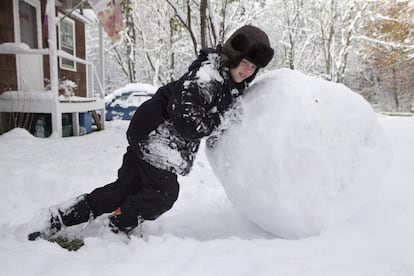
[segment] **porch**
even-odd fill
[[[12,1],[14,24],[14,41],[0,41],[0,58],[5,57],[1,60],[13,60],[15,70],[12,74],[15,80],[9,80],[12,84],[7,91],[0,91],[0,115],[16,113],[29,114],[50,114],[51,120],[51,130],[54,135],[63,136],[62,114],[71,114],[73,127],[73,136],[82,134],[79,122],[79,115],[83,113],[91,113],[98,129],[105,129],[105,115],[103,55],[103,37],[102,28],[100,28],[99,41],[99,68],[95,68],[94,64],[84,57],[79,57],[75,51],[71,54],[64,50],[58,43],[57,31],[60,23],[69,16],[83,19],[82,15],[73,10],[62,14],[62,9],[57,13],[55,0],[19,0],[8,0]],[[77,78],[82,77],[82,91],[76,94],[70,89],[60,87],[63,59],[66,64],[72,65],[76,64],[81,70],[75,73]],[[23,35],[30,32],[24,31],[21,23],[22,17],[20,9],[23,1],[35,11],[30,13],[34,18],[32,22],[37,36],[31,37],[36,42],[26,41]],[[47,26],[47,40],[48,48],[42,48],[42,36],[46,32],[42,27]],[[42,25],[40,18],[43,14],[47,15],[43,18],[48,21]],[[75,83],[77,79],[66,79]],[[45,86],[46,78],[50,82]]]

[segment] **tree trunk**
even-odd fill
[[[200,0],[200,32],[201,44],[201,48],[203,48],[207,47],[207,31],[206,33],[207,25],[207,0]]]

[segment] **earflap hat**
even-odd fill
[[[259,28],[251,25],[246,25],[236,30],[228,40],[224,44],[222,48],[222,61],[229,64],[232,67],[237,66],[243,58],[244,58],[256,65],[259,69],[264,67],[272,60],[275,51],[271,48],[269,39],[265,32]]]

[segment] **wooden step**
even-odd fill
[[[100,118],[97,112],[95,111],[97,110],[93,110],[92,113],[92,115],[98,130],[102,130],[102,124],[101,119],[105,119],[104,118]]]

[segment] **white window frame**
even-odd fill
[[[35,57],[37,55],[23,54],[21,55],[16,55],[16,63],[17,85],[19,90],[25,90],[38,89],[43,90],[43,77],[44,79],[43,70],[43,57],[41,56]],[[42,38],[41,8],[41,4],[39,0],[23,0],[21,1],[32,6],[36,11],[37,37],[37,45],[38,49],[43,49]],[[15,43],[22,43],[21,37],[20,20],[20,5],[19,0],[13,0],[13,11],[14,33]],[[34,66],[36,69],[36,73],[31,72],[31,66]],[[30,74],[31,81],[27,82],[27,75],[24,74]],[[24,70],[28,68],[30,70]]]
[[[59,50],[63,51],[75,57],[76,57],[76,42],[75,21],[69,17],[65,17],[65,18],[61,19],[58,25],[59,41]],[[69,47],[70,49],[70,45],[64,45],[63,40],[62,42],[63,31],[62,24],[70,24],[72,27],[72,32],[71,34],[67,34],[68,36],[72,35],[72,49],[68,50]],[[61,69],[77,72],[77,66],[75,61],[65,58],[60,57],[59,60],[59,64]],[[60,18],[64,17],[63,16],[64,15],[59,13],[59,18]],[[68,61],[72,63],[74,64],[72,65],[67,64]]]
[[[42,49],[43,48],[42,43],[42,35],[41,10],[41,6],[40,1],[34,0],[22,0],[36,9],[37,32],[38,45],[38,49]],[[21,42],[19,12],[19,0],[13,0],[14,26],[14,33],[16,42]]]

